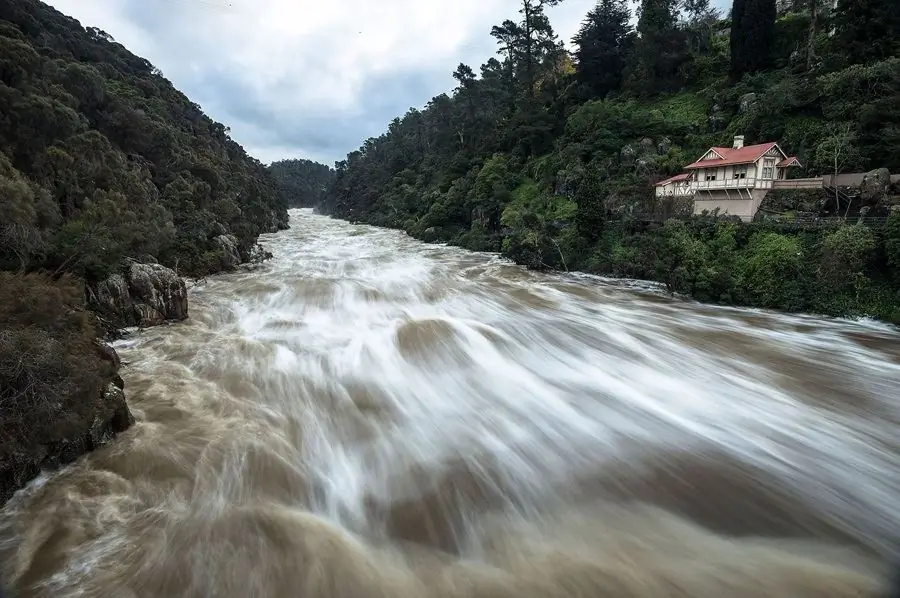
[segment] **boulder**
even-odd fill
[[[148,264],[132,262],[129,269],[130,277],[129,293],[133,301],[133,309],[138,318],[138,325],[146,326],[159,324],[171,320],[182,320],[186,318],[188,306],[186,284],[173,270],[159,264]]]
[[[242,261],[240,254],[238,240],[234,235],[219,235],[213,239],[220,251],[223,266],[227,269],[232,269],[238,266]]]
[[[758,93],[751,93],[753,92],[742,95],[739,101],[739,114],[745,114],[752,110],[756,105],[759,99]]]
[[[160,264],[127,261],[123,273],[114,274],[99,284],[92,292],[92,302],[97,310],[119,327],[135,326],[146,327],[160,324],[169,321],[177,321],[185,319],[188,313],[187,289],[184,280],[172,270]]]
[[[865,176],[860,186],[860,196],[863,203],[867,205],[876,205],[880,203],[887,197],[891,184],[891,178],[890,173],[885,167],[868,172]]]

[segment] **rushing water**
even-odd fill
[[[583,276],[528,272],[495,256],[420,243],[399,232],[358,226],[294,210],[291,229],[262,239],[275,258],[254,269],[208,279],[192,289],[189,321],[137,333],[118,344],[128,396],[138,423],[114,442],[68,468],[34,481],[0,512],[0,575],[25,597],[268,597],[595,596],[604,597],[880,596],[900,538],[900,403],[900,334],[884,326],[712,307],[665,297],[651,288]]]

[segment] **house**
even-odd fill
[[[743,135],[735,136],[732,148],[712,147],[699,159],[685,167],[686,172],[657,183],[655,189],[656,197],[693,197],[693,213],[697,214],[718,209],[719,213],[735,215],[746,221],[752,220],[767,193],[787,179],[787,169],[801,164],[796,158],[789,156],[774,142],[745,146]]]
[[[693,177],[693,173],[683,173],[656,183],[656,193],[657,197],[682,197],[693,196],[694,192],[691,189],[691,181]]]

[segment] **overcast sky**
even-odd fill
[[[49,0],[49,4],[87,26],[98,26],[135,53],[147,59],[212,118],[231,127],[231,136],[265,164],[281,158],[304,157],[331,165],[359,146],[366,137],[380,135],[393,117],[402,115],[410,107],[422,107],[430,98],[455,86],[451,74],[460,61],[476,68],[497,50],[489,33],[492,25],[517,16],[518,0],[218,0]],[[597,0],[568,0],[548,11],[554,28],[567,45],[582,19]],[[720,7],[730,0],[714,0]]]

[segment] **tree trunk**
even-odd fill
[[[806,67],[808,71],[812,70],[815,59],[815,40],[817,32],[818,6],[819,0],[809,0],[810,16],[810,22],[809,35],[807,49],[807,63]]]

